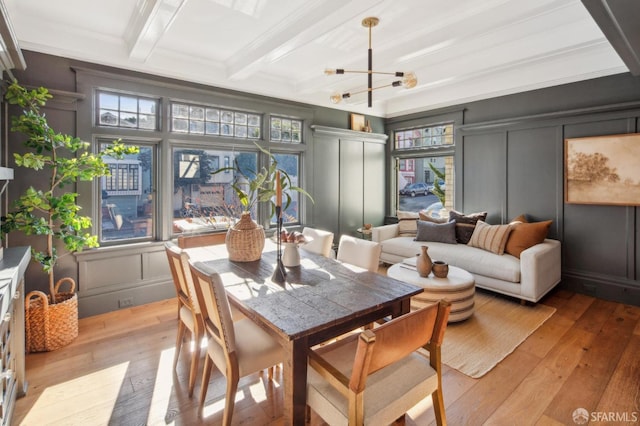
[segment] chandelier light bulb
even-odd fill
[[[333,104],[339,104],[342,100],[342,94],[338,93],[335,93],[330,96],[330,99]]]
[[[414,72],[408,72],[403,74],[405,75],[404,76],[402,80],[402,84],[405,88],[409,89],[415,87],[417,84],[417,78]]]
[[[331,68],[327,68],[324,70],[324,74],[327,75],[332,75],[336,74],[336,70]]]

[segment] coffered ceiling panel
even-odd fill
[[[109,0],[4,0],[19,43],[25,49],[253,93],[334,108],[389,117],[502,95],[629,71],[580,0],[338,0]],[[332,93],[356,92],[367,88],[366,74],[324,75],[324,68],[367,69],[368,29],[362,26],[362,19],[369,16],[379,17],[380,23],[371,30],[374,71],[414,71],[417,77],[417,86],[411,89],[397,87],[374,90],[372,108],[367,108],[366,95],[354,95],[346,102],[332,104],[329,99]],[[373,87],[389,84],[393,79],[375,75]]]

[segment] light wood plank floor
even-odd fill
[[[444,367],[443,384],[447,418],[450,425],[483,424],[508,425],[573,425],[572,412],[581,406],[591,412],[620,413],[630,419],[640,412],[640,308],[596,299],[588,296],[555,290],[541,302],[556,307],[558,311],[507,358],[481,379],[472,379],[448,367]],[[197,416],[198,382],[193,399],[186,397],[188,361],[181,359],[177,373],[171,372],[176,326],[176,300],[168,300],[80,320],[80,337],[69,346],[54,352],[27,355],[28,394],[18,400],[13,425],[175,425],[220,424],[224,401],[225,378],[215,371],[210,382],[203,417]],[[279,368],[272,383],[267,380],[265,373],[242,378],[236,398],[236,408],[233,423],[247,425],[282,425],[282,377]],[[431,425],[434,421],[431,399],[427,399],[411,410],[407,419],[407,425]],[[314,413],[311,425],[324,424]],[[608,424],[633,424],[620,421]]]

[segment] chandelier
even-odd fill
[[[385,72],[373,71],[372,66],[372,54],[371,29],[379,23],[378,17],[368,17],[362,20],[362,26],[368,28],[369,32],[368,61],[368,67],[367,71],[361,70],[331,69],[325,69],[325,74],[328,75],[354,73],[368,74],[368,84],[367,88],[362,90],[342,93],[335,93],[331,95],[330,99],[332,103],[336,104],[340,103],[343,99],[347,99],[354,95],[366,92],[368,93],[368,107],[372,107],[372,97],[373,91],[379,89],[387,87],[397,87],[402,86],[408,89],[416,86],[417,82],[417,76],[412,72]],[[373,87],[373,74],[391,75],[395,77],[401,77],[401,79],[381,86]]]

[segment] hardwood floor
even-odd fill
[[[618,420],[607,424],[632,424],[640,421],[640,308],[596,299],[588,296],[555,290],[541,302],[556,307],[558,311],[509,356],[481,379],[473,379],[444,365],[443,384],[447,418],[450,425],[559,425],[573,425],[572,414],[577,408],[585,408],[592,415],[607,416],[614,412]],[[217,371],[212,374],[203,416],[198,418],[199,381],[192,399],[185,396],[189,367],[187,358],[181,358],[176,375],[172,370],[176,328],[176,301],[172,299],[80,320],[80,336],[70,345],[55,352],[27,355],[28,394],[17,401],[13,425],[168,425],[220,424],[224,402],[225,379]],[[282,371],[278,368],[272,382],[267,381],[266,372],[240,380],[233,423],[247,425],[282,425]],[[435,423],[430,398],[428,398],[409,412],[407,425],[429,425]],[[311,425],[324,424],[314,413]]]

